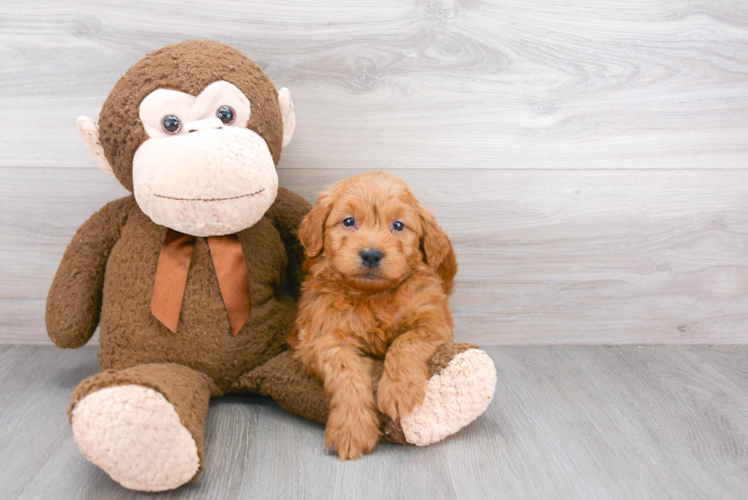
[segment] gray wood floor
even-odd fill
[[[227,396],[213,401],[206,431],[207,469],[199,482],[161,495],[144,495],[122,489],[77,453],[64,412],[72,390],[80,380],[98,370],[95,347],[69,352],[46,346],[0,346],[0,497],[5,498],[247,498],[342,499],[365,498],[494,498],[744,499],[748,490],[748,347],[668,346],[644,347],[487,347],[498,368],[499,380],[495,399],[486,414],[460,433],[439,444],[424,448],[379,445],[371,456],[356,462],[342,463],[324,449],[323,427],[285,413],[267,398]]]

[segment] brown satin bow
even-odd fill
[[[159,256],[151,304],[151,313],[168,328],[176,333],[192,255],[197,237],[188,235],[169,229],[167,233]],[[251,306],[248,273],[240,243],[236,234],[222,236],[211,236],[206,238],[214,265],[221,294],[226,307],[233,334],[237,334],[250,316]]]

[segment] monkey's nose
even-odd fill
[[[206,119],[189,122],[184,125],[185,128],[189,133],[202,130],[219,129],[223,127],[223,123],[220,119],[216,117]]]
[[[368,267],[373,268],[378,266],[384,255],[383,252],[377,249],[365,249],[360,252],[360,256],[363,264]]]

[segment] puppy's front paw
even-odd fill
[[[327,447],[333,447],[340,457],[341,461],[354,460],[370,453],[380,438],[377,419],[372,411],[370,415],[357,417],[354,421],[349,420],[343,421],[335,412],[331,412],[327,425],[325,434]],[[351,414],[344,416],[350,419]]]
[[[425,377],[419,377],[415,375],[404,376],[396,380],[389,376],[386,371],[379,382],[378,391],[378,406],[380,411],[395,419],[404,417],[411,413],[415,407],[422,403],[425,397],[426,391],[427,381]]]

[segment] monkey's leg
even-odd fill
[[[329,411],[329,406],[322,382],[318,379],[306,373],[301,362],[293,357],[293,352],[288,350],[271,359],[261,366],[241,376],[239,380],[233,384],[232,388],[238,392],[252,392],[272,397],[281,407],[290,412],[316,422],[323,424],[327,422]]]
[[[461,343],[452,343],[441,347],[429,361],[429,378],[424,401],[409,414],[399,420],[406,442],[420,446],[435,443],[455,433],[473,421],[485,411],[493,398],[497,377],[495,367],[490,357],[475,344]]]
[[[252,371],[244,375],[234,384],[233,389],[240,392],[247,391],[270,396],[284,409],[294,414],[325,425],[329,414],[329,405],[322,381],[317,378],[307,374],[301,362],[293,356],[293,352],[289,350],[284,352]],[[404,444],[405,442],[399,423],[378,412],[381,442],[391,442]],[[373,376],[375,385],[381,376],[382,364],[380,361]]]
[[[380,421],[380,441],[404,444],[426,445],[438,442],[469,424],[486,410],[493,397],[496,381],[496,372],[492,360],[474,344],[452,343],[440,348],[429,362],[429,379],[424,401],[410,414],[399,420],[393,420],[382,413],[378,413]],[[301,362],[293,357],[293,351],[285,351],[258,368],[242,376],[234,386],[236,391],[249,391],[271,396],[283,408],[290,412],[322,424],[326,423],[329,411],[328,401],[321,380],[307,374]],[[381,376],[381,362],[378,373],[373,374],[376,383]]]
[[[124,487],[144,491],[161,491],[173,489],[195,478],[203,468],[203,433],[210,397],[220,395],[220,391],[209,377],[184,366],[172,364],[145,364],[122,370],[106,370],[81,382],[74,392],[68,413],[76,444],[87,459],[101,468]]]

